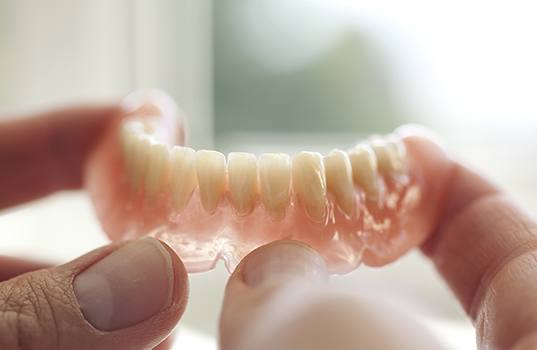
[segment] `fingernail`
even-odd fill
[[[280,283],[287,281],[304,280],[310,280],[316,282],[324,282],[327,278],[327,271],[325,262],[319,254],[307,246],[301,243],[293,241],[279,241],[257,249],[249,257],[245,258],[244,264],[242,268],[242,274],[244,282],[248,285],[254,287],[267,284]]]
[[[110,331],[132,326],[149,318],[172,304],[174,277],[172,258],[169,252],[158,240],[151,238],[145,238],[128,243],[96,263],[77,276],[74,281],[74,290],[83,314],[87,321],[99,330]]]

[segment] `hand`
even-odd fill
[[[422,248],[451,288],[475,325],[479,349],[510,349],[514,350],[537,349],[537,223],[522,210],[512,203],[506,195],[480,176],[448,158],[439,159],[436,154],[434,164],[442,169],[442,162],[452,170],[444,202],[436,227]],[[224,350],[268,349],[291,350],[350,349],[436,349],[441,348],[419,328],[401,315],[394,315],[392,311],[381,305],[371,305],[363,300],[338,295],[326,287],[327,273],[321,258],[312,250],[301,244],[293,242],[276,242],[255,251],[245,258],[231,277],[228,284],[221,319],[221,343]],[[392,316],[389,323],[382,317]]]
[[[186,273],[178,257],[166,246],[155,240],[148,239],[127,243],[111,244],[64,265],[51,268],[36,263],[10,258],[0,258],[0,315],[0,348],[55,348],[128,349],[153,347],[165,338],[180,319],[186,303],[188,284]],[[537,287],[535,254],[537,225],[493,186],[474,173],[454,162],[452,178],[436,229],[422,249],[431,258],[476,324],[479,346],[503,349],[532,349],[537,343],[537,312],[533,297]],[[224,350],[262,349],[321,349],[330,346],[333,350],[353,349],[358,346],[373,348],[381,341],[390,342],[390,335],[410,328],[415,330],[405,334],[411,348],[431,348],[431,340],[415,333],[416,329],[405,322],[389,326],[373,322],[379,309],[333,293],[324,286],[327,276],[323,261],[315,252],[301,244],[292,242],[279,242],[258,249],[246,257],[230,279],[221,318],[221,345]],[[97,108],[80,108],[51,113],[25,120],[0,123],[0,208],[4,208],[63,189],[80,188],[81,170],[88,152],[109,118],[117,111],[115,106]],[[126,266],[124,256],[137,255],[133,265]],[[384,336],[375,336],[374,327]]]
[[[157,240],[146,238],[138,241],[115,243],[89,253],[69,263],[53,268],[38,263],[0,256],[0,349],[146,349],[154,347],[165,339],[182,316],[186,303],[188,291],[188,279],[183,264],[171,249]],[[82,183],[82,171],[86,156],[108,121],[119,109],[115,106],[81,107],[42,114],[31,118],[0,123],[0,210],[59,190],[80,188]]]

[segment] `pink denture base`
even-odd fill
[[[379,257],[392,255],[411,235],[412,213],[420,200],[421,192],[419,168],[412,160],[409,153],[409,172],[404,175],[381,177],[381,195],[379,201],[367,200],[360,188],[355,188],[356,212],[350,219],[339,210],[330,196],[327,200],[328,215],[323,223],[315,222],[308,217],[294,193],[284,219],[280,221],[274,221],[259,201],[251,214],[241,217],[236,215],[228,200],[223,198],[214,214],[209,214],[202,208],[197,188],[185,209],[178,213],[170,207],[169,193],[162,193],[150,201],[144,199],[143,194],[133,192],[125,174],[118,134],[121,122],[118,118],[105,134],[88,161],[86,169],[86,184],[105,232],[114,240],[133,239],[146,235],[154,236],[169,244],[178,254],[190,272],[211,270],[219,260],[223,260],[230,272],[244,256],[261,245],[280,239],[293,239],[306,243],[321,253],[332,273],[346,273],[356,268],[362,262],[362,254],[366,250]]]

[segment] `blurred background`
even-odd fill
[[[116,99],[134,89],[159,87],[172,95],[189,116],[189,143],[194,147],[215,147],[223,151],[294,151],[301,149],[324,151],[334,147],[347,147],[365,134],[388,132],[402,123],[422,123],[434,129],[453,153],[496,181],[532,212],[537,212],[537,95],[536,3],[524,1],[472,1],[296,0],[156,0],[78,0],[0,0],[0,118],[7,118],[56,105]],[[4,254],[30,256],[57,262],[66,261],[108,241],[98,226],[86,193],[62,193],[0,213],[0,251]],[[413,309],[413,314],[438,335],[448,349],[475,348],[472,327],[430,264],[416,252],[383,269],[361,268],[350,275],[333,278],[333,283],[341,288],[374,293]],[[191,302],[179,330],[179,343],[198,349],[215,349],[216,324],[227,273],[221,266],[211,273],[192,275]]]

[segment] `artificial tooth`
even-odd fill
[[[165,183],[169,168],[169,151],[167,145],[160,143],[155,143],[151,145],[148,154],[147,169],[145,179],[145,194],[150,198],[154,197],[161,190]]]
[[[196,153],[192,148],[178,146],[174,146],[171,151],[170,158],[171,168],[170,170],[172,202],[173,207],[179,212],[185,208],[197,184],[196,165]]]
[[[352,175],[352,167],[347,153],[337,149],[332,151],[326,156],[324,158],[324,165],[325,169],[327,190],[333,195],[339,207],[349,216],[351,216],[354,210],[354,189]]]
[[[201,150],[196,153],[196,166],[199,189],[201,203],[205,210],[210,213],[214,213],[222,196],[224,194],[226,182],[226,163],[225,156],[220,152],[208,150]]]
[[[365,144],[361,144],[348,151],[348,154],[352,169],[352,175],[355,185],[361,187],[367,196],[371,198],[377,198],[379,189],[378,186],[378,182],[377,159],[371,147]]]
[[[236,212],[240,216],[248,215],[252,210],[254,206],[257,193],[257,160],[254,154],[239,152],[233,152],[228,155],[228,178],[231,202]]]
[[[134,138],[136,139],[133,146],[133,153],[132,176],[132,180],[133,188],[136,192],[141,188],[142,182],[144,178],[150,150],[151,148],[151,142],[147,137],[138,135]]]
[[[401,138],[395,134],[391,134],[385,137],[387,147],[391,149],[392,159],[392,167],[396,170],[394,171],[400,172],[404,171],[405,167],[406,155],[406,148]]]
[[[319,153],[309,152],[301,152],[294,157],[292,167],[292,172],[293,188],[309,216],[316,221],[323,221],[326,214],[326,183],[323,164],[322,157]]]
[[[378,162],[378,168],[381,173],[386,174],[390,174],[395,172],[399,172],[402,160],[397,155],[394,143],[390,143],[385,139],[377,136],[370,139],[369,143],[375,154],[377,158]]]
[[[290,197],[289,193],[291,176],[291,165],[289,155],[281,153],[269,153],[261,155],[259,162],[259,178],[261,199],[265,208],[271,215],[274,219],[281,220],[285,215],[285,211],[289,204]]]

